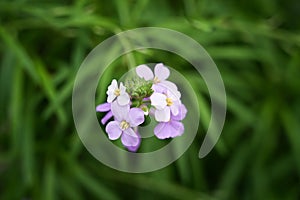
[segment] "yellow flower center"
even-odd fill
[[[120,127],[123,131],[124,130],[128,129],[130,125],[129,124],[129,123],[124,120],[120,123]]]
[[[173,102],[171,98],[166,98],[167,106],[172,106],[173,104]]]
[[[154,83],[155,84],[160,82],[161,81],[157,78],[159,77],[155,77],[153,81]]]
[[[115,96],[119,96],[120,94],[120,89],[116,89],[114,92],[114,94]]]

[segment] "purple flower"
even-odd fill
[[[186,107],[182,104],[179,107],[179,111],[177,115],[171,115],[170,121],[166,122],[161,122],[155,127],[154,132],[157,138],[162,139],[173,138],[182,135],[184,131],[184,126],[182,122],[179,122],[185,118],[187,111]]]
[[[180,93],[177,90],[177,86],[173,83],[169,81],[165,80],[170,76],[170,72],[168,68],[161,63],[160,63],[156,65],[154,69],[154,75],[150,68],[146,65],[140,65],[136,68],[136,72],[139,77],[143,78],[148,81],[149,80],[153,80],[153,83],[152,88],[155,92],[164,93],[166,92],[166,90],[172,91],[173,93],[180,97]]]
[[[102,118],[101,123],[104,125],[113,115],[111,111],[111,103],[104,103],[102,104],[101,104],[96,107],[96,111],[99,112],[107,112],[107,114]]]
[[[173,115],[177,115],[179,111],[179,107],[181,103],[180,99],[176,96],[171,93],[171,92],[167,90],[166,94],[158,93],[156,92],[152,94],[150,98],[151,102],[151,105],[155,107],[156,108],[155,113],[155,119],[159,122],[168,122],[170,119],[171,112]]]
[[[116,80],[114,79],[109,87],[108,86],[107,95],[108,95],[107,100],[108,103],[112,103],[116,98],[118,102],[121,106],[122,106],[126,105],[130,103],[130,98],[127,92],[126,93],[126,88],[121,81],[119,89],[118,84]]]
[[[110,140],[115,140],[121,137],[121,141],[124,146],[127,147],[134,147],[138,145],[140,141],[138,133],[131,128],[136,127],[144,122],[144,112],[139,108],[131,108],[131,110],[129,105],[124,106],[120,106],[116,101],[112,103],[111,108],[114,118],[115,121],[110,121],[106,127],[106,131]]]

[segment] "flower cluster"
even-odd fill
[[[110,140],[116,140],[120,138],[123,145],[130,151],[135,152],[139,147],[141,143],[141,136],[138,131],[138,127],[146,123],[146,119],[152,117],[158,123],[154,129],[154,134],[157,138],[162,139],[173,138],[182,135],[184,131],[184,126],[181,121],[185,118],[187,111],[186,107],[181,103],[181,94],[174,83],[167,80],[170,75],[169,69],[161,63],[158,63],[154,69],[154,74],[152,71],[147,65],[138,65],[135,70],[137,76],[131,79],[126,80],[124,84],[121,82],[118,86],[118,82],[114,78],[107,90],[107,102],[96,107],[96,111],[101,112],[106,112],[106,115],[102,118],[101,122],[104,126],[108,122],[105,128],[106,131]]]

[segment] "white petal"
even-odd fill
[[[160,63],[156,65],[154,70],[156,78],[157,76],[160,81],[166,80],[169,77],[170,73],[169,69],[161,63]]]
[[[152,80],[154,77],[153,73],[150,68],[146,65],[139,65],[138,67],[137,65],[136,72],[139,77],[146,79],[144,80]]]
[[[126,88],[121,81],[120,86],[120,92],[121,94],[126,92]]]
[[[107,92],[105,93],[108,95],[107,98],[107,102],[110,103],[116,98],[116,95],[114,93],[116,89],[118,89],[117,81],[114,79],[113,79],[111,84],[108,88]]]
[[[109,95],[109,93],[114,93],[115,90],[118,89],[118,85],[116,80],[114,79],[113,78],[111,85],[108,86],[107,94]]]
[[[108,94],[107,101],[108,103],[112,103],[116,97],[116,94],[115,96],[113,92],[112,94]]]
[[[126,92],[117,97],[117,102],[118,100],[119,105],[124,106],[129,104],[130,100],[130,97],[129,96]]]
[[[170,119],[170,108],[168,107],[166,107],[162,110],[156,110],[155,113],[155,119],[159,122],[168,122]]]
[[[165,108],[167,104],[166,99],[167,98],[166,95],[159,93],[154,93],[150,96],[151,104],[152,106],[156,107],[156,108],[161,110],[161,109]]]

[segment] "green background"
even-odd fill
[[[144,199],[300,199],[300,193],[300,19],[300,1],[296,0],[283,1],[275,0],[234,1],[184,0],[153,1],[147,0],[97,0],[52,1],[0,0],[0,172],[0,199],[78,199]],[[197,94],[201,116],[200,127],[197,138],[185,154],[171,165],[158,171],[144,174],[132,174],[120,172],[107,167],[91,156],[83,146],[75,130],[72,116],[71,99],[73,84],[76,73],[85,56],[100,42],[121,31],[144,26],[152,26],[170,28],[188,35],[197,41],[207,50],[218,66],[226,87],[228,106],[227,116],[224,129],[217,145],[209,155],[203,159],[198,159],[198,152],[210,119],[210,102],[206,87],[202,80],[195,76],[194,69],[178,56],[164,52],[152,50],[128,54],[114,62],[99,85],[103,88],[107,87],[112,78],[119,78],[132,65],[151,62],[163,62],[181,72],[190,82]],[[97,103],[104,101],[105,94],[98,94]]]

